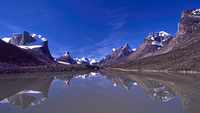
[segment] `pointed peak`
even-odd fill
[[[122,49],[126,48],[130,48],[131,47],[127,44],[125,44]]]
[[[130,46],[126,43],[124,47],[128,46]]]
[[[124,44],[126,45],[121,49],[124,50],[122,49],[127,49],[131,54],[133,51],[129,45],[128,44]]]
[[[30,34],[26,31],[24,31],[23,34]]]
[[[70,56],[69,53],[69,51],[67,51],[61,56]]]

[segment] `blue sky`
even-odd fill
[[[99,60],[103,58],[111,52],[112,48],[118,48],[128,43],[133,48],[137,48],[149,32],[154,32],[165,31],[173,35],[176,33],[178,24],[182,11],[189,8],[200,8],[200,0],[127,0],[0,0],[0,37],[10,37],[14,33],[21,33],[25,30],[31,33],[41,34],[44,37],[48,39],[50,51],[54,57],[60,57],[65,51],[70,51],[70,55],[74,58],[86,57],[98,59]]]

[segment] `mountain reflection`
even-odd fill
[[[181,101],[182,102],[185,113],[198,113],[200,110],[200,84],[199,79],[200,79],[199,75],[169,75],[165,74],[157,76],[156,74],[155,76],[149,75],[141,75],[141,73],[135,74],[128,74],[123,72],[106,70],[104,70],[100,71],[100,73],[113,83],[116,83],[122,87],[127,89],[128,91],[131,87],[130,83],[136,83],[140,86],[147,96],[148,96],[153,100],[160,100],[166,102],[172,99],[176,94]],[[159,74],[161,73],[156,73]]]
[[[40,104],[40,103],[48,98],[48,92],[50,85],[54,78],[55,77],[42,77],[40,78],[35,78],[17,79],[0,79],[0,93],[1,91],[0,97],[1,103],[10,103],[11,106],[16,106],[14,107],[20,106],[24,109],[28,107],[30,105],[34,106],[36,104]]]
[[[169,89],[169,88],[165,86],[153,79],[148,79],[143,77],[131,75],[127,75],[126,73],[122,73],[113,71],[102,70],[104,71],[100,71],[100,73],[113,83],[113,85],[117,84],[124,88],[128,90],[132,87],[133,84],[136,84],[140,86],[146,94],[147,95],[153,100],[161,100],[165,102],[169,101],[170,100],[175,96],[174,92]]]
[[[149,97],[153,100],[157,100],[167,102],[174,98],[176,94],[183,104],[184,111],[187,113],[197,113],[200,109],[200,84],[198,80],[191,79],[186,76],[174,75],[169,75],[165,74],[161,75],[150,75],[138,73],[136,74],[112,71],[108,70],[100,70],[99,72],[80,75],[54,75],[49,77],[45,76],[36,78],[26,78],[0,79],[0,103],[8,103],[12,106],[18,107],[21,106],[24,110],[29,106],[33,106],[37,104],[40,104],[48,98],[48,94],[50,86],[55,77],[57,78],[67,85],[71,85],[70,84],[71,79],[75,78],[79,78],[86,79],[90,77],[99,76],[103,76],[111,82],[114,86],[118,85],[127,90],[130,90],[133,85],[138,85],[145,93]]]

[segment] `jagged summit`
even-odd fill
[[[192,12],[191,10],[191,14],[195,15],[200,16],[200,7],[199,9],[194,9]]]
[[[126,45],[121,49],[126,50],[128,50],[131,54],[133,51],[128,44],[124,44]]]
[[[61,57],[57,59],[58,63],[67,64],[75,64],[77,62],[72,58],[70,56],[69,51],[66,51]]]
[[[154,53],[156,51],[161,48],[169,42],[172,38],[172,36],[168,33],[163,31],[159,31],[161,32],[149,33],[147,36],[136,50],[136,51],[131,54],[122,61],[128,61],[141,58],[147,57]]]
[[[48,43],[48,40],[41,35],[31,34],[30,34],[26,31],[24,31],[23,34],[17,33],[13,33],[11,37],[12,38],[9,38],[5,37],[1,39],[6,42],[17,46],[23,49],[29,49],[38,48],[44,46]]]
[[[65,52],[62,56],[70,56],[69,53],[69,51]]]
[[[74,60],[75,60],[77,64],[84,64],[97,65],[99,62],[97,60],[88,58],[87,57],[83,57],[81,58],[74,58]]]
[[[31,35],[26,31],[24,31],[23,34],[17,33],[12,34],[11,38],[3,38],[2,40],[9,44],[15,45],[16,46],[22,49],[24,50],[22,51],[26,51],[29,54],[41,61],[48,64],[53,64],[55,63],[53,57],[52,57],[50,52],[49,49],[48,44],[48,40],[40,35],[32,34]]]
[[[110,54],[108,55],[103,59],[99,62],[100,67],[101,66],[104,66],[109,65],[127,56],[133,52],[133,51],[129,45],[127,44],[126,44],[122,47],[121,47],[118,49],[113,48]]]
[[[145,39],[150,40],[152,41],[152,45],[156,45],[161,46],[166,45],[164,44],[168,43],[168,41],[172,39],[172,37],[169,33],[162,31],[154,33],[149,33]]]

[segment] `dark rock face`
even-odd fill
[[[5,42],[1,40],[0,41],[0,62],[4,64],[3,67],[1,66],[3,65],[0,66],[1,68],[11,67],[15,66],[13,67],[20,66],[33,66],[40,65],[44,65],[46,64],[42,62],[37,59],[31,55],[29,54],[25,51],[24,50],[13,45]]]
[[[51,55],[50,50],[49,52],[48,42],[47,40],[43,42],[43,46],[41,47],[30,49],[24,49],[24,51],[25,51],[29,54],[36,58],[42,62],[46,63],[47,64],[54,64],[56,63]],[[22,34],[13,34],[9,42],[11,44],[18,46],[23,46],[27,44],[33,43],[37,40],[35,38],[30,35],[27,31],[23,31],[25,32]]]
[[[102,59],[99,63],[100,66],[105,66],[110,65],[115,62],[127,56],[133,52],[133,51],[127,43],[124,47],[121,47],[117,50],[113,49],[111,53],[110,54],[105,57],[107,58]]]
[[[175,50],[177,49],[186,47],[190,45],[192,41],[195,42],[197,42],[199,39],[195,37],[192,37],[191,39],[191,35],[193,35],[198,32],[194,32],[200,27],[200,14],[198,12],[199,9],[187,9],[183,11],[182,14],[181,18],[178,24],[178,30],[172,40],[164,47],[154,53],[153,55],[157,55],[166,53],[170,51]]]
[[[56,63],[54,60],[54,59],[51,54],[49,50],[48,43],[48,41],[45,41],[44,44],[44,46],[38,48],[28,49],[24,50],[28,52],[26,53],[28,53],[36,58],[42,62],[44,62],[44,63],[52,65]]]
[[[141,58],[147,57],[149,56],[156,51],[164,46],[172,39],[171,35],[165,32],[161,31],[162,32],[154,33],[149,33],[147,36],[136,50],[136,51],[124,59],[127,61],[128,61]]]
[[[9,42],[10,44],[17,45],[26,45],[27,43],[31,43],[37,41],[32,37],[31,37],[29,33],[26,31],[25,30],[23,34],[13,34],[10,41]]]
[[[68,50],[67,52],[63,54],[60,58],[57,59],[57,61],[66,62],[71,64],[75,64],[77,62],[72,58],[70,57],[69,52]]]
[[[17,107],[22,106],[23,109],[26,109],[36,98],[33,96],[31,96],[23,94],[18,94],[14,95],[10,97],[8,97],[8,101],[10,102],[11,106],[13,106]]]

